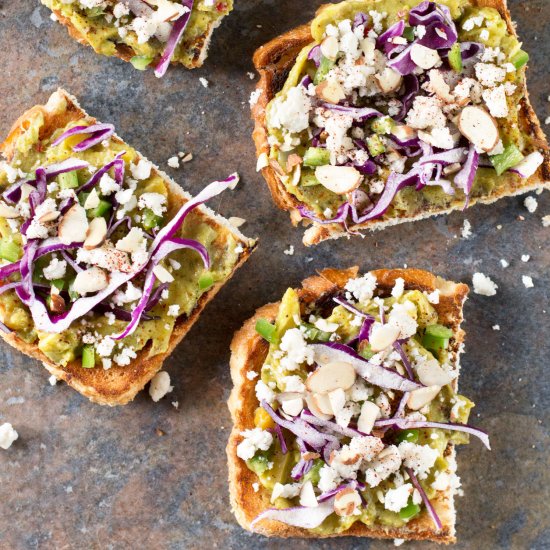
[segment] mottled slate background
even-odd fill
[[[499,284],[498,295],[490,298],[472,295],[466,306],[467,351],[463,359],[462,391],[478,402],[472,419],[490,432],[494,449],[490,454],[476,441],[458,453],[465,496],[458,500],[458,549],[550,548],[548,455],[549,451],[548,310],[550,252],[546,246],[550,230],[543,228],[540,217],[550,213],[549,194],[540,195],[537,213],[528,214],[521,198],[505,199],[490,207],[476,207],[466,213],[475,233],[469,241],[458,237],[465,216],[461,214],[389,229],[361,240],[326,243],[313,250],[301,246],[301,231],[291,229],[287,214],[273,209],[265,184],[256,173],[247,99],[255,83],[249,79],[252,52],[264,41],[310,18],[320,1],[272,0],[236,0],[237,9],[227,18],[213,39],[210,58],[200,71],[173,70],[161,81],[117,60],[98,57],[69,38],[64,28],[50,20],[48,11],[33,0],[0,1],[1,100],[0,135],[4,136],[15,118],[25,109],[44,100],[60,85],[77,95],[85,108],[102,120],[114,122],[120,135],[161,166],[177,151],[193,152],[195,159],[180,170],[167,170],[190,191],[196,192],[206,183],[238,169],[243,178],[240,189],[212,202],[223,214],[247,217],[246,234],[262,239],[259,250],[217,297],[166,365],[175,386],[174,392],[156,405],[145,393],[125,408],[108,409],[93,405],[65,385],[50,387],[44,367],[0,345],[0,422],[11,421],[21,436],[9,451],[0,451],[0,548],[49,548],[297,548],[390,548],[392,543],[344,539],[337,542],[272,541],[243,532],[228,509],[225,450],[230,421],[225,403],[231,387],[228,366],[230,336],[257,307],[280,296],[286,288],[325,266],[373,268],[384,266],[417,266],[468,283],[473,272],[481,269]],[[548,79],[548,46],[543,32],[549,28],[549,0],[513,1],[510,6],[532,60],[528,74],[531,96],[542,120],[550,114]],[[521,274],[532,275],[535,288],[524,289]],[[200,86],[199,76],[211,81],[208,90]],[[501,269],[499,258],[510,260],[510,268]],[[296,248],[293,257],[282,253],[292,244]],[[521,254],[532,255],[528,264],[520,260]],[[412,543],[409,548],[431,547]],[[499,323],[500,333],[490,329]],[[179,400],[178,411],[170,403]]]

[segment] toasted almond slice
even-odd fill
[[[105,218],[101,217],[98,217],[91,220],[87,233],[86,238],[83,245],[85,249],[90,250],[99,246],[103,243],[105,238],[107,234],[107,224]]]
[[[420,363],[416,365],[416,371],[421,383],[426,386],[444,386],[448,384],[453,380],[453,376],[441,367],[437,360],[433,359]]]
[[[318,458],[320,458],[320,454],[316,452],[306,451],[308,452],[303,453],[301,456],[303,460],[314,460]]]
[[[399,89],[404,78],[398,72],[394,70],[389,67],[386,67],[381,74],[377,74],[375,77],[378,82],[380,88],[382,92],[386,93],[390,93]]]
[[[86,210],[91,209],[97,208],[98,207],[100,203],[100,199],[98,194],[95,188],[94,188],[87,197],[83,205]]]
[[[453,163],[443,168],[443,173],[444,175],[448,175],[453,174],[459,171],[461,167],[461,164],[457,162],[458,163]]]
[[[331,464],[337,456],[337,462],[346,465],[350,465],[355,464],[361,460],[362,456],[360,452],[353,450],[349,448],[344,448],[331,456]]]
[[[314,490],[312,482],[308,480],[304,484],[300,492],[300,501],[299,499],[301,505],[307,507],[318,507],[318,502]]]
[[[132,227],[128,234],[119,240],[116,244],[116,249],[129,253],[133,253],[138,251],[143,248],[145,237],[143,232],[140,228],[136,227]]]
[[[306,396],[306,401],[308,408],[314,416],[320,419],[325,420],[329,420],[333,415],[327,395],[316,394],[312,394],[308,393]]]
[[[352,515],[357,507],[361,505],[361,498],[358,492],[350,487],[347,487],[337,493],[334,502],[334,510],[337,515],[342,517]]]
[[[339,414],[345,406],[346,402],[346,397],[345,392],[342,388],[338,388],[338,389],[331,391],[328,395],[330,406],[335,416]]]
[[[299,398],[283,400],[282,404],[282,408],[285,413],[293,417],[295,417],[299,415],[303,409],[303,400],[300,396]]]
[[[417,137],[417,131],[408,125],[400,124],[401,125],[396,125],[392,128],[391,133],[399,140],[403,142],[413,139]]]
[[[57,210],[53,210],[45,213],[41,216],[40,217],[38,221],[42,224],[54,221],[60,216],[60,212],[56,211]]]
[[[2,201],[0,201],[0,217],[6,218],[7,219],[11,219],[19,217],[19,213],[18,212],[15,208],[10,206],[6,204]]]
[[[108,286],[109,279],[107,274],[103,269],[94,266],[77,274],[73,284],[73,290],[81,295],[98,292],[104,289]]]
[[[282,177],[286,176],[286,173],[277,160],[273,159],[269,159],[269,164],[277,174],[278,175]]]
[[[455,100],[454,96],[450,93],[450,87],[444,79],[443,74],[440,70],[436,69],[432,69],[429,73],[429,87],[434,94],[438,97],[444,101],[448,103],[453,103]]]
[[[343,89],[338,82],[331,80],[324,80],[317,86],[315,92],[318,97],[329,103],[333,104],[337,104],[345,98],[345,93]]]
[[[380,408],[374,403],[370,401],[365,401],[362,406],[360,415],[358,421],[357,425],[357,429],[363,433],[367,434],[371,433],[374,426],[376,420],[380,414]]]
[[[338,56],[339,46],[338,39],[334,36],[327,36],[323,41],[320,46],[320,48],[322,55],[332,61],[336,60],[337,54]]]
[[[412,410],[419,410],[434,399],[441,390],[441,386],[428,386],[411,392],[410,393],[407,403],[408,408]]]
[[[459,114],[457,124],[461,134],[477,147],[484,151],[489,151],[496,146],[500,138],[497,124],[495,120],[484,108],[477,106],[465,106]]]
[[[21,186],[21,201],[26,201],[28,198],[31,192],[35,190],[35,188],[29,184],[24,182]]]
[[[163,266],[159,264],[158,264],[153,268],[153,273],[161,283],[170,283],[174,281],[174,277]]]
[[[294,169],[293,168],[302,164],[303,160],[298,154],[293,153],[288,156],[287,161],[287,171],[290,172]]]
[[[58,236],[62,244],[70,244],[76,242],[82,242],[85,240],[89,225],[84,208],[78,204],[74,204],[62,217],[59,223],[58,230]]]
[[[258,172],[259,172],[263,169],[269,166],[269,160],[268,155],[266,152],[262,152],[258,157],[257,161],[256,170]]]
[[[315,175],[318,181],[326,188],[335,193],[342,195],[350,192],[358,188],[362,179],[360,172],[353,167],[325,165],[316,168]]]
[[[369,339],[372,351],[377,352],[381,351],[392,345],[398,338],[400,332],[399,328],[394,325],[388,324],[380,325],[382,324],[376,324],[372,327]]]
[[[61,313],[65,311],[66,307],[65,301],[62,296],[59,295],[59,293],[51,292],[50,297],[51,311],[55,313]]]
[[[228,220],[231,225],[236,228],[240,227],[246,223],[246,219],[239,217],[233,216],[228,219]]]
[[[332,362],[319,367],[306,379],[306,388],[313,393],[326,394],[339,388],[345,390],[350,388],[356,380],[356,372],[354,368],[351,364],[343,362]]]
[[[426,47],[420,44],[416,43],[412,45],[410,52],[410,56],[413,62],[418,66],[425,70],[431,69],[433,67],[439,62],[441,58],[436,50]]]

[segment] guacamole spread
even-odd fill
[[[77,32],[97,53],[109,56],[120,54],[127,55],[128,50],[133,52],[132,62],[135,67],[142,70],[159,60],[166,51],[170,48],[171,60],[190,68],[196,66],[210,29],[218,24],[220,20],[232,10],[234,0],[119,0],[74,0],[70,2],[63,0],[42,0],[43,4],[66,19]]]
[[[285,83],[267,107],[266,113],[270,150],[268,161],[287,191],[299,201],[301,217],[318,224],[339,223],[345,227],[362,224],[375,219],[391,219],[463,205],[520,184],[522,179],[531,176],[543,160],[528,135],[521,131],[518,116],[520,101],[524,94],[525,65],[529,57],[496,9],[475,7],[467,0],[447,0],[442,2],[349,0],[325,7],[311,24],[312,41],[299,53]]]
[[[43,111],[39,110],[25,120],[25,128],[14,144],[14,157],[0,164],[0,186],[3,191],[0,203],[0,319],[4,330],[12,331],[25,342],[35,344],[53,363],[62,366],[76,359],[85,367],[127,366],[144,347],[149,357],[166,352],[177,320],[192,314],[203,294],[230,276],[246,246],[236,234],[196,206],[237,182],[236,175],[208,186],[194,199],[185,199],[168,186],[166,179],[145,159],[114,135],[112,125],[95,123],[84,114],[79,120],[67,115],[67,102],[59,92],[54,106],[50,100],[51,113],[60,120],[72,120],[45,138],[40,138],[45,123]]]
[[[454,457],[449,444],[468,443],[469,434],[478,435],[488,447],[487,435],[466,425],[473,402],[455,392],[458,371],[457,344],[454,330],[442,324],[434,304],[439,303],[439,292],[428,293],[404,289],[404,279],[398,278],[390,295],[379,295],[375,274],[368,273],[363,277],[348,280],[343,293],[312,307],[301,303],[295,290],[289,289],[283,297],[274,324],[265,319],[259,320],[255,329],[271,344],[255,388],[258,404],[254,417],[255,427],[242,432],[237,454],[257,476],[258,482],[270,495],[274,508],[265,511],[255,520],[270,519],[309,529],[318,534],[345,532],[356,521],[370,526],[401,527],[449,498],[461,484],[455,473]],[[437,529],[441,527],[436,513],[433,519]]]

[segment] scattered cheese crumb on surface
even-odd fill
[[[543,227],[550,227],[550,215],[545,215],[547,216],[543,216],[541,219]]]
[[[528,288],[533,288],[534,286],[534,285],[532,277],[524,275],[523,277],[522,275],[522,281],[525,287]]]
[[[509,262],[508,261],[504,259],[500,259],[500,263],[502,267],[503,268],[507,268],[509,266]]]
[[[524,262],[528,262],[530,258],[530,255],[522,255],[521,257],[521,261]]]
[[[199,80],[201,84],[204,88],[208,88],[209,86],[209,82],[206,78],[202,77],[200,77]]]
[[[394,542],[394,546],[398,547],[399,546],[403,545],[405,541],[405,539],[396,538],[393,542]]]
[[[149,389],[149,394],[154,402],[157,402],[168,393],[172,392],[174,388],[170,384],[170,377],[168,373],[164,371],[159,371],[154,377],[151,381]]]
[[[255,74],[252,72],[248,72],[246,73],[248,77],[250,80],[254,80],[255,78]]]
[[[284,254],[289,255],[293,255],[294,253],[294,246],[292,245],[290,245],[288,249],[284,250]]]
[[[179,160],[178,156],[171,156],[167,161],[168,166],[172,168],[179,168],[180,166]]]
[[[495,331],[499,331],[500,329],[500,325],[496,324],[492,326],[492,329]]]
[[[170,403],[172,404],[172,406],[176,409],[180,408],[179,407],[179,401],[174,401]]]
[[[6,422],[0,425],[0,448],[6,450],[11,446],[14,441],[18,439],[18,433],[13,427],[11,423]]]
[[[471,226],[471,222],[470,224],[469,220],[465,219],[461,230],[461,234],[463,239],[469,239],[472,235]]]
[[[489,277],[484,274],[480,272],[476,272],[473,276],[472,280],[474,291],[477,294],[487,296],[491,296],[495,295],[498,287]]]
[[[58,380],[55,375],[51,375],[48,380],[50,385],[53,386],[55,386],[56,385]]]
[[[537,201],[534,197],[530,196],[527,196],[524,201],[524,205],[526,208],[530,213],[534,213],[536,210],[538,206],[538,202]]]

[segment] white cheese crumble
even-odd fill
[[[162,398],[168,393],[172,392],[174,388],[170,384],[170,377],[168,373],[164,371],[160,371],[155,375],[151,381],[149,388],[149,394],[154,402],[158,402]]]
[[[44,277],[48,280],[62,279],[65,275],[67,266],[67,262],[54,257],[51,260],[48,266],[46,266],[43,270]]]
[[[348,299],[355,298],[359,303],[364,303],[371,299],[376,288],[377,282],[376,277],[371,273],[367,273],[362,277],[348,280],[345,286],[345,288],[348,292],[346,296]]]
[[[180,306],[177,304],[173,304],[175,305],[170,305],[168,309],[168,315],[171,316],[176,317],[178,316],[180,311]]]
[[[407,483],[395,489],[390,489],[385,493],[384,500],[384,507],[388,510],[395,512],[398,512],[407,505],[410,496],[413,491],[413,484]]]
[[[168,166],[172,168],[179,168],[180,166],[179,157],[177,156],[171,156],[167,161]]]
[[[538,204],[538,203],[535,197],[529,196],[525,198],[524,203],[525,208],[527,209],[529,213],[533,213],[537,210]]]
[[[396,279],[393,289],[392,287],[391,295],[396,298],[400,298],[403,295],[404,291],[404,284],[405,282],[403,278],[400,277]]]
[[[311,109],[311,99],[307,96],[304,86],[292,87],[288,92],[286,98],[280,97],[276,98],[272,104],[271,115],[270,122],[274,128],[283,128],[292,133],[297,133],[309,128],[309,113]]]
[[[151,193],[145,193],[140,196],[138,202],[138,207],[141,209],[148,208],[153,211],[156,216],[162,216],[166,209],[166,197],[159,193],[149,192]]]
[[[144,180],[150,177],[152,166],[150,162],[145,159],[141,158],[137,164],[131,164],[130,169],[132,176],[137,180]]]
[[[521,261],[524,262],[528,262],[530,259],[530,255],[526,255],[526,254],[521,256]]]
[[[472,235],[471,227],[471,223],[466,219],[465,219],[461,230],[461,234],[463,239],[469,239]]]
[[[253,428],[255,429],[241,431],[241,435],[245,438],[237,445],[237,456],[245,461],[251,459],[258,450],[268,451],[273,442],[273,437],[271,433],[260,428]]]
[[[504,259],[500,259],[500,263],[502,267],[503,268],[507,268],[509,266],[509,262],[508,261]]]
[[[522,281],[526,289],[527,288],[533,288],[534,286],[533,280],[532,277],[524,275],[523,277],[522,275]]]
[[[306,363],[311,365],[313,363],[314,353],[312,348],[307,343],[301,331],[297,327],[286,331],[281,339],[280,348],[281,351],[286,352],[285,356],[281,358],[280,363],[282,368],[291,371],[298,369],[301,364]]]
[[[284,250],[284,254],[287,255],[294,255],[294,246],[292,245],[290,245],[288,249]]]
[[[208,88],[209,86],[209,82],[206,78],[202,77],[200,77],[199,80],[201,84],[204,88]]]
[[[477,294],[487,296],[491,296],[495,295],[497,291],[498,285],[492,281],[489,277],[484,274],[480,272],[476,272],[473,276],[472,280],[474,292]]]
[[[13,427],[11,423],[6,422],[0,425],[0,447],[5,450],[11,447],[12,443],[18,439],[18,433]]]

